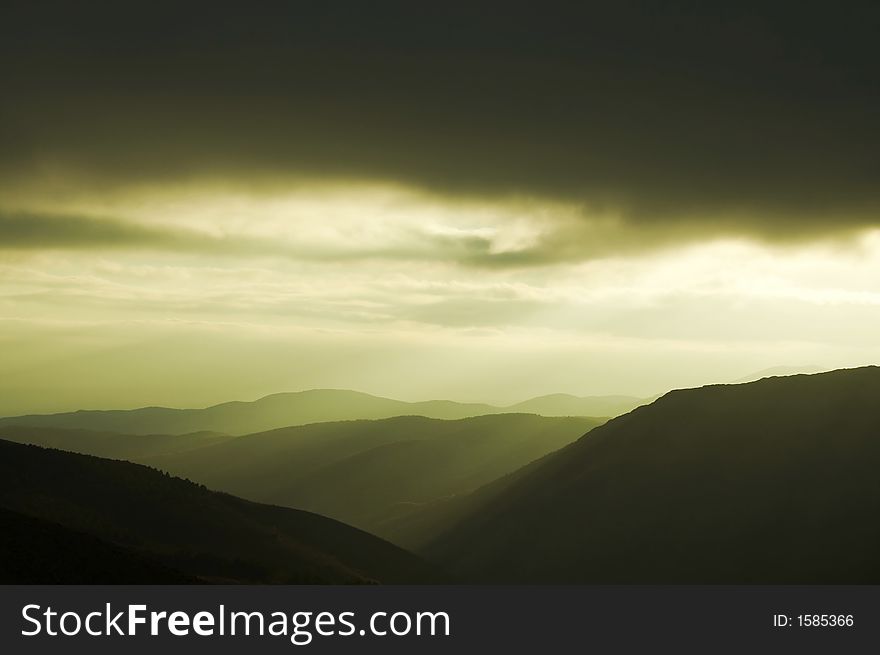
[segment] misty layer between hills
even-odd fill
[[[0,438],[101,456],[138,461],[236,495],[259,501],[314,511],[382,535],[386,524],[402,519],[429,504],[469,492],[575,440],[580,435],[605,420],[582,417],[553,418],[524,414],[500,414],[448,421],[411,416],[386,419],[317,423],[233,438],[209,433],[182,435],[128,435],[57,428],[0,426]]]
[[[529,413],[547,416],[581,416],[602,417],[615,416],[626,412],[647,401],[629,396],[605,396],[579,397],[566,394],[554,394],[530,399],[510,406],[502,407],[479,403],[461,403],[444,400],[405,402],[353,391],[329,389],[274,394],[252,402],[229,402],[202,409],[180,409],[160,407],[148,407],[130,410],[84,410],[56,414],[19,416],[0,418],[0,426],[21,426],[71,428],[114,432],[137,435],[175,435],[202,432],[217,432],[225,434],[240,435],[311,423],[360,419],[378,419],[402,416],[420,416],[439,419],[456,419],[502,413]]]

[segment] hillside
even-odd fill
[[[422,505],[450,496],[466,494],[488,482],[569,443],[603,421],[589,418],[549,418],[524,414],[503,414],[448,421],[409,416],[373,421],[355,421],[314,424],[249,435],[193,451],[150,458],[146,463],[222,490],[251,499],[315,511],[381,535],[386,521],[418,510]]]
[[[193,584],[201,581],[163,566],[144,556],[84,533],[65,528],[60,525],[0,508],[0,584]]]
[[[610,421],[564,449],[457,502],[436,507],[433,525],[441,517],[449,527],[423,547],[422,553],[472,581],[548,583],[880,583],[880,475],[880,368],[869,367],[811,375],[769,378],[743,385],[721,385],[671,392],[650,405]]]
[[[142,435],[169,434],[177,435],[201,432],[214,432],[233,435],[242,435],[291,426],[322,422],[364,419],[380,419],[398,416],[418,416],[450,420],[491,414],[527,412],[550,416],[612,416],[627,411],[643,402],[636,398],[622,397],[577,398],[568,396],[562,404],[557,396],[534,399],[508,408],[476,403],[462,403],[440,400],[420,402],[404,402],[347,390],[313,390],[304,392],[273,394],[252,402],[229,402],[202,409],[180,409],[153,407],[128,410],[84,410],[63,413],[0,418],[0,427],[13,426],[45,427]]]
[[[211,492],[196,484],[139,465],[0,441],[0,507],[88,535],[192,577],[213,581],[257,583],[401,583],[437,581],[438,575],[427,565],[409,553],[364,532],[316,514],[249,502],[226,494]]]
[[[155,435],[123,434],[88,430],[9,425],[0,427],[0,439],[52,448],[113,459],[123,459],[133,461],[161,455],[168,455],[190,451],[224,442],[233,438],[229,436],[216,433],[204,432],[176,435]]]

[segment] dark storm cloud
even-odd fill
[[[705,2],[494,3],[494,8],[473,3],[264,3],[230,8],[219,4],[117,3],[105,6],[31,2],[6,8],[0,19],[0,70],[5,81],[0,166],[9,177],[56,165],[101,176],[107,183],[170,179],[185,175],[238,175],[245,179],[287,174],[393,179],[450,194],[543,196],[621,212],[634,227],[686,226],[697,231],[746,231],[782,240],[878,222],[880,145],[878,79],[880,6],[875,3],[729,3],[724,8]]]

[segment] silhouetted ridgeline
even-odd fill
[[[248,502],[139,465],[0,441],[0,507],[83,533],[187,575],[211,581],[263,583],[406,583],[438,581],[439,576],[431,567],[410,553],[357,529],[311,513]],[[95,548],[96,558],[107,550]]]
[[[744,385],[723,385],[671,392],[657,401],[596,428],[580,440],[524,470],[488,486],[468,498],[438,508],[420,527],[433,535],[422,553],[472,581],[566,583],[880,583],[880,368],[868,367],[820,374],[766,379]],[[410,531],[409,540],[418,541],[418,530]]]

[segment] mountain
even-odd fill
[[[612,420],[559,451],[458,501],[439,505],[429,523],[436,530],[440,518],[447,526],[423,545],[421,553],[470,581],[537,583],[811,583],[880,583],[880,407],[880,368],[870,367],[809,375],[767,378],[744,385],[720,385],[670,392],[652,404]]]
[[[199,580],[161,565],[144,556],[84,533],[68,529],[60,525],[0,508],[0,584],[193,584]]]
[[[10,425],[4,426],[0,425],[0,439],[22,443],[42,446],[113,459],[123,459],[132,461],[162,455],[187,452],[226,441],[235,438],[217,433],[201,432],[179,435],[136,435],[76,429],[69,429]]]
[[[182,434],[207,431],[238,435],[264,431],[288,426],[330,421],[386,418],[403,415],[421,415],[437,418],[452,419],[492,413],[498,410],[488,405],[463,404],[446,401],[433,401],[410,403],[373,396],[358,392],[339,390],[312,390],[301,392],[270,395],[252,402],[229,402],[202,409],[179,409],[152,407],[130,410],[83,410],[67,413],[1,418],[0,426],[23,426],[71,428],[144,435],[149,434]]]
[[[436,572],[416,556],[364,532],[317,514],[250,502],[182,480],[144,466],[0,440],[0,507],[89,536],[137,556],[201,580],[243,583],[393,583],[431,582],[440,579]],[[69,558],[64,541],[58,538],[59,558]],[[107,548],[95,547],[95,559],[102,557]],[[45,556],[52,556],[51,542],[45,542]],[[73,545],[83,553],[81,537]],[[99,562],[87,562],[94,569]]]
[[[629,396],[602,396],[580,397],[567,394],[552,394],[535,398],[507,407],[506,411],[538,414],[544,416],[591,416],[612,417],[628,412],[645,402],[640,399]]]
[[[200,449],[148,458],[145,463],[249,499],[315,511],[381,535],[384,522],[418,510],[422,505],[450,496],[466,494],[490,481],[567,444],[603,421],[590,418],[550,418],[524,414],[499,414],[450,421],[408,416],[380,420],[321,423],[287,428],[240,437]]]
[[[642,402],[638,399],[625,397],[568,398],[562,403],[557,395],[536,399],[507,408],[484,404],[446,401],[404,402],[352,391],[338,390],[313,390],[271,395],[252,402],[229,402],[202,409],[180,409],[153,407],[128,410],[84,410],[64,413],[0,418],[0,426],[24,426],[87,430],[142,435],[169,434],[175,435],[202,432],[242,435],[290,426],[332,421],[388,418],[398,416],[418,416],[450,420],[490,414],[527,412],[545,415],[609,416],[628,411]]]

